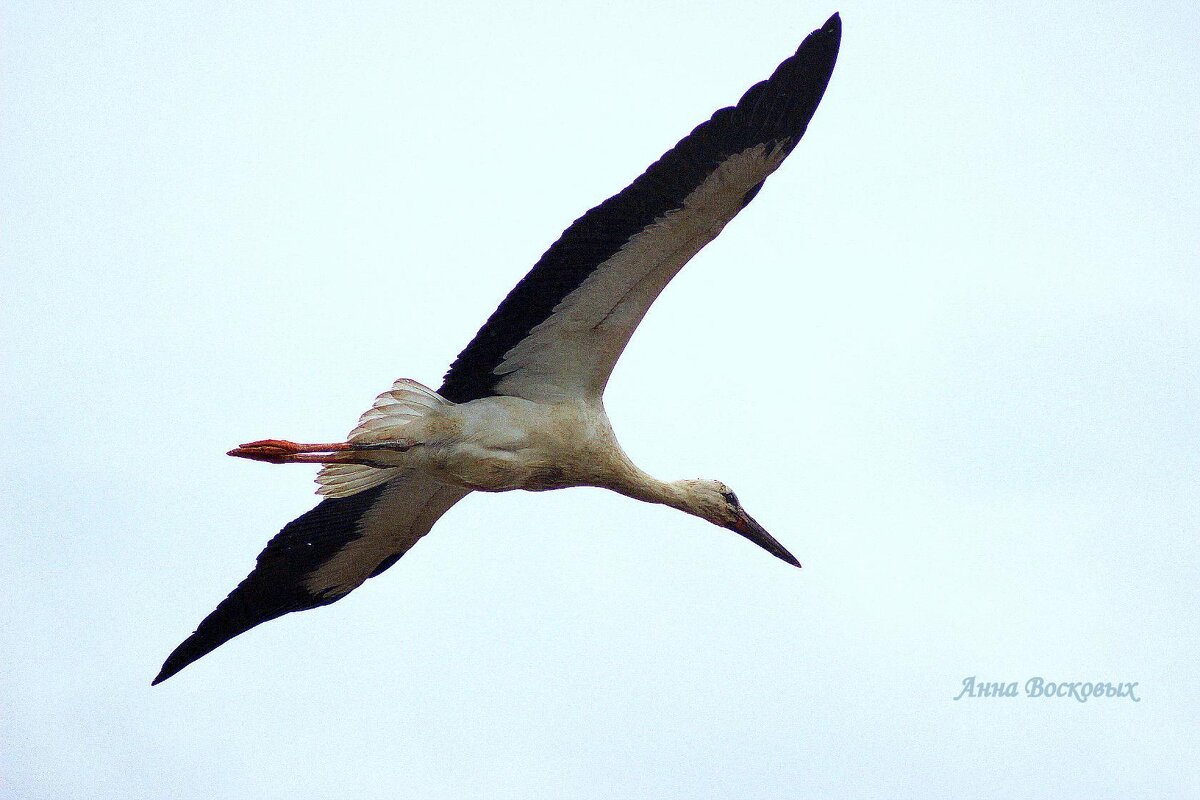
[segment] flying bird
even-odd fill
[[[613,367],[650,305],[678,271],[754,198],[804,134],[830,79],[840,45],[841,23],[836,13],[766,80],[751,87],[735,106],[719,109],[622,191],[576,219],[516,286],[453,363],[437,391],[403,378],[375,400],[343,442],[307,444],[271,439],[243,444],[229,455],[273,463],[323,464],[318,476],[320,504],[284,527],[265,547],[252,571],[167,659],[153,683],[158,684],[237,635],[276,617],[333,603],[398,561],[451,507],[473,491],[546,490],[577,486],[603,487],[638,500],[670,506],[737,533],[788,563],[800,567],[794,556],[747,513],[729,487],[716,480],[659,481],[637,468],[621,449],[605,413],[602,396]]]

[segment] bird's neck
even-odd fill
[[[665,505],[695,516],[705,517],[698,511],[693,491],[688,481],[662,481],[640,469],[622,449],[608,427],[609,444],[604,455],[603,478],[595,484],[643,502]]]
[[[692,495],[685,481],[662,481],[646,473],[630,463],[619,480],[608,487],[626,496],[645,502],[665,505],[692,515],[701,516],[695,507]]]

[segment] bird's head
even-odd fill
[[[685,510],[718,526],[734,531],[784,561],[797,567],[801,566],[797,559],[748,514],[742,507],[735,493],[723,482],[712,480],[683,480],[676,483],[685,498]]]

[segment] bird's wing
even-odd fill
[[[801,138],[823,95],[835,63],[840,41],[840,18],[835,14],[766,80],[749,89],[736,106],[717,111],[624,190],[575,221],[506,298],[448,371],[439,394],[456,403],[499,394],[546,402],[578,395],[599,396],[628,340],[655,298],[687,261],[715,236],[752,198]]]
[[[259,554],[255,568],[167,659],[153,683],[157,684],[241,633],[287,613],[318,607],[340,599],[368,579],[386,570],[414,545],[449,508],[468,494],[469,490],[444,484],[418,472],[407,472],[384,484],[347,497],[329,498],[284,527]]]

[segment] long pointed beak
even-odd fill
[[[739,517],[729,528],[787,563],[799,568],[801,564],[792,554],[759,524],[743,510],[739,509]]]

